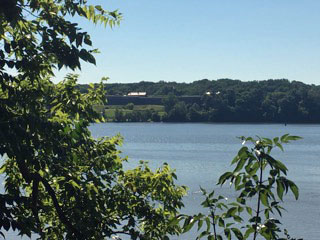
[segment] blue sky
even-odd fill
[[[301,81],[307,83],[320,84],[320,0],[148,0],[88,0],[111,10],[117,9],[124,14],[124,19],[119,27],[105,29],[101,26],[80,21],[81,26],[91,34],[94,46],[102,52],[97,57],[97,67],[84,63],[79,83],[98,82],[103,75],[110,77],[109,83],[118,83],[165,80],[165,81],[188,82],[205,78],[210,79],[226,78],[239,79],[245,81],[284,78]],[[63,72],[56,74],[58,78],[62,77]]]

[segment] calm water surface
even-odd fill
[[[167,162],[175,169],[178,176],[178,183],[189,186],[188,195],[185,199],[186,207],[183,211],[187,213],[196,213],[203,210],[198,206],[202,199],[199,190],[199,186],[209,189],[215,188],[217,192],[231,198],[235,196],[233,191],[227,187],[221,188],[215,185],[220,175],[230,169],[230,163],[241,146],[240,140],[235,136],[253,136],[257,135],[271,138],[288,133],[295,135],[302,136],[303,140],[297,141],[285,146],[285,152],[278,151],[274,152],[275,157],[284,162],[289,169],[288,178],[296,182],[300,189],[300,199],[296,202],[291,194],[286,196],[284,205],[288,212],[283,212],[283,227],[288,229],[292,237],[302,237],[306,240],[320,240],[320,166],[320,125],[296,125],[264,124],[196,124],[134,123],[107,123],[105,124],[95,124],[90,128],[94,137],[110,136],[120,133],[124,138],[124,143],[121,148],[123,156],[129,156],[129,162],[126,167],[128,168],[136,166],[139,160],[147,160],[152,168],[160,167],[162,163]],[[194,233],[187,235],[179,239],[194,239]]]
[[[129,162],[125,168],[135,167],[140,160],[147,160],[153,169],[159,167],[165,162],[169,163],[171,167],[176,169],[179,184],[188,186],[189,190],[185,200],[186,207],[183,212],[191,214],[203,211],[199,205],[202,200],[199,190],[199,186],[209,189],[213,188],[219,193],[229,198],[235,197],[234,192],[229,188],[216,186],[217,179],[224,172],[231,169],[229,164],[242,144],[235,136],[258,136],[271,137],[280,136],[287,133],[302,136],[304,139],[285,146],[285,152],[275,151],[275,157],[283,161],[287,166],[289,170],[288,178],[296,182],[300,189],[300,199],[296,202],[291,194],[286,196],[284,206],[289,211],[284,213],[283,222],[283,227],[288,229],[290,234],[294,237],[302,237],[306,240],[320,240],[320,143],[320,125],[297,125],[253,124],[174,124],[152,123],[107,123],[105,124],[96,124],[90,127],[94,137],[112,136],[120,133],[124,138],[124,143],[121,148],[123,156],[129,156]],[[192,232],[178,239],[195,239],[196,233]],[[14,237],[12,233],[7,235],[7,239],[22,239],[19,237]]]

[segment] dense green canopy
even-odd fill
[[[306,84],[296,81],[291,82],[285,79],[244,82],[237,80],[226,79],[212,80],[205,79],[188,83],[165,82],[161,81],[156,83],[150,82],[145,82],[122,84],[107,84],[108,95],[123,95],[129,92],[146,92],[151,99],[154,96],[160,96],[164,98],[163,102],[167,114],[159,118],[159,121],[206,122],[261,122],[284,123],[320,123],[320,86]],[[87,86],[83,85],[78,88],[84,92]],[[194,101],[195,96],[198,96],[197,102]],[[170,104],[166,104],[171,97]],[[128,115],[127,119],[134,119]],[[148,103],[147,98],[143,101]],[[183,96],[193,96],[188,98]],[[175,95],[175,99],[171,98]]]
[[[175,216],[182,205],[181,199],[185,192],[185,188],[174,185],[175,174],[167,165],[153,172],[144,164],[130,171],[123,171],[123,160],[119,155],[117,148],[122,142],[119,136],[108,138],[94,139],[88,129],[89,123],[101,120],[92,108],[92,104],[102,104],[106,101],[103,85],[91,86],[87,94],[81,94],[76,87],[77,75],[68,75],[60,84],[53,84],[50,79],[54,70],[64,67],[71,70],[81,67],[81,60],[95,64],[90,36],[75,23],[67,19],[77,16],[93,22],[113,26],[120,22],[121,16],[117,11],[106,11],[100,6],[88,5],[86,0],[0,0],[0,154],[2,165],[0,172],[5,179],[4,188],[0,195],[0,235],[5,236],[6,231],[17,231],[17,234],[30,236],[34,234],[42,239],[102,239],[121,234],[129,235],[133,239],[164,239],[167,234],[176,234],[179,230],[176,225],[168,225],[169,220]]]

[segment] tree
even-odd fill
[[[283,144],[300,139],[300,137],[286,134],[281,137],[277,137],[272,139],[257,137],[257,139],[250,137],[241,137],[244,146],[239,151],[230,164],[235,166],[234,170],[221,175],[219,179],[218,185],[222,185],[228,181],[233,185],[237,194],[235,202],[227,203],[227,199],[221,195],[216,197],[214,190],[209,193],[204,189],[201,190],[205,198],[201,205],[209,210],[207,216],[202,213],[192,216],[179,216],[178,221],[184,220],[183,228],[185,232],[189,231],[192,227],[197,225],[199,230],[205,228],[196,239],[200,239],[205,237],[209,240],[223,240],[223,235],[228,239],[235,238],[239,240],[249,239],[252,236],[254,240],[258,239],[258,235],[267,240],[287,240],[291,239],[286,230],[283,232],[286,238],[280,238],[281,228],[281,222],[276,218],[276,213],[281,217],[284,209],[281,205],[284,196],[290,190],[297,201],[299,194],[299,190],[295,183],[286,177],[288,169],[281,161],[274,159],[271,155],[272,150],[277,147],[283,151]]]
[[[165,110],[168,114],[170,110],[172,110],[175,105],[176,104],[178,103],[178,99],[174,94],[170,93],[168,96],[162,99],[162,102],[165,108]]]
[[[117,108],[115,109],[114,118],[116,122],[121,122],[126,121],[126,117],[125,117],[123,112],[120,108],[120,110]]]
[[[200,106],[198,104],[194,103],[189,109],[187,116],[188,120],[190,120],[192,122],[200,122],[202,119],[203,121],[201,113],[199,110],[200,110]]]
[[[54,69],[66,68],[72,70],[81,69],[81,60],[95,64],[94,53],[90,36],[75,23],[67,20],[77,16],[93,22],[113,26],[120,22],[121,16],[117,11],[106,11],[100,6],[88,5],[86,0],[1,0],[0,8],[0,155],[3,159],[0,173],[5,177],[5,192],[0,194],[0,234],[4,237],[5,231],[12,230],[27,236],[35,234],[42,239],[104,239],[116,235],[127,234],[132,239],[166,239],[168,234],[176,234],[180,231],[177,225],[169,225],[170,220],[178,213],[178,209],[183,206],[181,199],[185,192],[185,188],[174,185],[175,174],[166,164],[153,173],[144,162],[134,170],[124,171],[122,167],[123,160],[116,147],[121,144],[121,137],[94,139],[88,129],[90,123],[103,120],[93,109],[92,105],[105,103],[105,92],[101,83],[98,87],[91,84],[87,94],[82,94],[76,86],[77,75],[67,75],[64,81],[54,85],[49,78],[53,76]]]
[[[183,122],[187,120],[187,107],[185,103],[181,101],[179,103],[178,101],[168,113],[166,121],[175,122]]]
[[[126,109],[133,110],[134,108],[134,104],[133,103],[129,103],[126,105]]]

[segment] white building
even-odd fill
[[[143,96],[143,97],[147,96],[147,93],[145,92],[130,92],[126,95],[129,96]]]

